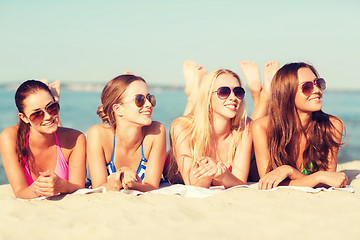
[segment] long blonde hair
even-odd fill
[[[240,86],[242,86],[239,76],[235,73],[226,69],[220,69],[210,73],[204,77],[200,90],[199,99],[193,114],[181,117],[175,120],[170,129],[171,160],[169,174],[167,175],[174,175],[178,174],[177,164],[174,158],[176,155],[175,151],[176,139],[179,137],[174,135],[173,127],[175,123],[179,121],[183,122],[186,128],[189,128],[191,156],[188,156],[193,160],[193,164],[196,165],[199,158],[207,156],[210,156],[213,151],[213,147],[211,144],[213,119],[211,103],[211,98],[215,81],[220,75],[227,74],[231,75],[239,81]],[[239,107],[238,113],[231,121],[231,133],[233,134],[233,138],[229,150],[228,158],[231,165],[236,151],[236,147],[241,138],[241,136],[246,127],[247,115],[246,102],[243,98]],[[172,176],[169,176],[170,180]]]

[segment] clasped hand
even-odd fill
[[[107,181],[108,183],[111,187],[112,188],[116,190],[120,190],[121,188],[128,189],[132,189],[136,183],[141,184],[142,182],[141,178],[137,175],[135,171],[130,168],[126,167],[122,167],[116,172],[111,174],[107,177]]]
[[[193,172],[193,173],[195,177],[200,179],[206,177],[208,177],[214,180],[221,181],[228,170],[226,166],[221,162],[211,158],[207,157],[202,157],[204,158],[199,159],[199,167],[196,168]]]
[[[55,173],[48,170],[49,171],[41,172],[40,175],[34,183],[35,192],[40,196],[53,196],[58,194],[61,192],[63,184],[63,179],[62,179],[57,175]]]

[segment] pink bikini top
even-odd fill
[[[68,180],[68,164],[65,159],[60,147],[56,133],[55,131],[54,133],[56,142],[57,150],[57,162],[56,167],[54,172],[61,178],[67,180]],[[29,186],[33,183],[33,180],[30,173],[28,165],[27,157],[24,157],[23,161],[25,165],[24,168],[25,175]],[[26,146],[28,149],[29,141],[29,133],[27,135]]]

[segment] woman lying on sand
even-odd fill
[[[338,150],[341,145],[344,124],[339,118],[322,112],[322,96],[326,86],[325,80],[320,78],[313,66],[303,63],[292,63],[283,66],[276,74],[272,82],[269,116],[258,119],[253,123],[252,128],[256,160],[260,177],[259,189],[270,189],[279,185],[307,186],[312,187],[321,184],[337,187],[345,187],[348,179],[344,173],[336,172]]]
[[[19,121],[18,125],[7,128],[0,134],[0,147],[1,155],[6,174],[16,197],[21,198],[34,198],[42,196],[52,196],[61,193],[70,193],[76,190],[84,187],[86,170],[85,159],[85,137],[81,132],[71,129],[61,127],[58,116],[60,107],[48,86],[42,82],[34,80],[29,80],[20,85],[15,94],[15,100],[18,111]],[[59,84],[57,90],[59,94]]]
[[[122,188],[143,191],[153,190],[158,188],[164,164],[166,149],[166,132],[164,126],[160,123],[151,121],[152,111],[156,104],[155,96],[149,94],[148,86],[143,78],[129,74],[125,74],[117,77],[107,83],[102,92],[101,97],[102,106],[98,108],[98,114],[104,123],[93,126],[88,132],[87,151],[88,164],[93,188],[103,186],[108,190],[117,191]]]
[[[226,188],[246,183],[249,172],[252,147],[252,138],[250,128],[252,120],[247,117],[245,98],[244,100],[245,91],[237,74],[229,70],[219,69],[205,76],[206,70],[192,61],[187,61],[184,65],[184,74],[187,81],[185,91],[189,97],[184,116],[177,119],[173,122],[170,131],[170,139],[171,145],[170,160],[167,177],[172,184],[182,182],[188,185],[200,186],[208,188],[212,185],[222,185]],[[252,96],[257,100],[256,107],[263,110],[255,111],[257,115],[266,114],[266,97],[259,99],[261,94],[261,84],[258,67],[250,62],[241,62],[243,70],[251,86],[251,93],[257,93]],[[269,76],[277,70],[278,63],[274,61],[268,69]],[[270,82],[271,77],[265,81]]]

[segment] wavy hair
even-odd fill
[[[295,103],[295,97],[298,91],[299,84],[298,71],[301,68],[308,68],[314,73],[316,77],[320,76],[314,67],[308,64],[301,62],[285,64],[283,67],[278,70],[273,79],[271,89],[271,99],[269,113],[270,123],[268,133],[268,143],[270,151],[270,161],[268,167],[268,172],[282,165],[289,165],[297,169],[296,162],[297,158],[301,153],[304,160],[303,166],[311,172],[315,172],[319,170],[327,170],[329,163],[328,156],[342,145],[341,140],[336,137],[335,133],[340,131],[335,128],[330,119],[333,118],[341,122],[344,128],[342,121],[336,117],[325,113],[321,110],[312,113],[311,120],[306,130],[302,126]],[[305,134],[307,141],[304,152],[300,153],[299,142],[301,134]],[[310,161],[314,166],[310,170]]]
[[[235,73],[226,69],[220,69],[210,73],[204,77],[200,90],[199,97],[199,101],[196,106],[193,114],[181,117],[175,120],[174,123],[179,121],[183,123],[185,127],[189,129],[189,133],[191,154],[190,158],[193,160],[193,164],[196,165],[199,158],[206,156],[210,156],[214,148],[211,144],[213,119],[211,103],[211,98],[215,81],[220,75],[227,74],[231,75],[239,81],[240,86],[242,86],[239,76]],[[246,102],[244,98],[240,104],[238,113],[231,121],[231,130],[233,137],[229,152],[228,158],[231,165],[236,151],[236,147],[241,137],[242,132],[245,130],[246,126],[247,116]],[[168,177],[171,181],[174,175],[179,180],[179,173],[177,164],[173,157],[176,156],[175,147],[178,136],[174,136],[173,123],[170,130],[170,139],[171,151],[170,156],[171,160]]]
[[[15,94],[15,103],[17,107],[19,113],[24,114],[24,107],[25,109],[24,101],[28,96],[34,94],[41,90],[47,91],[52,97],[54,101],[55,100],[48,86],[44,83],[40,81],[34,80],[27,80],[18,87]],[[30,124],[25,122],[19,117],[17,136],[16,141],[16,152],[18,156],[18,160],[24,165],[23,159],[27,157],[28,161],[32,158],[32,156],[27,148],[26,143],[26,137],[29,132],[30,128]]]
[[[116,122],[115,115],[113,109],[113,105],[121,102],[122,95],[130,84],[135,81],[142,81],[145,83],[147,82],[141,77],[129,74],[124,74],[116,77],[108,82],[105,86],[102,92],[101,97],[101,101],[102,105],[98,107],[97,112],[98,115],[101,119],[103,123],[109,123],[114,130],[116,129]]]

